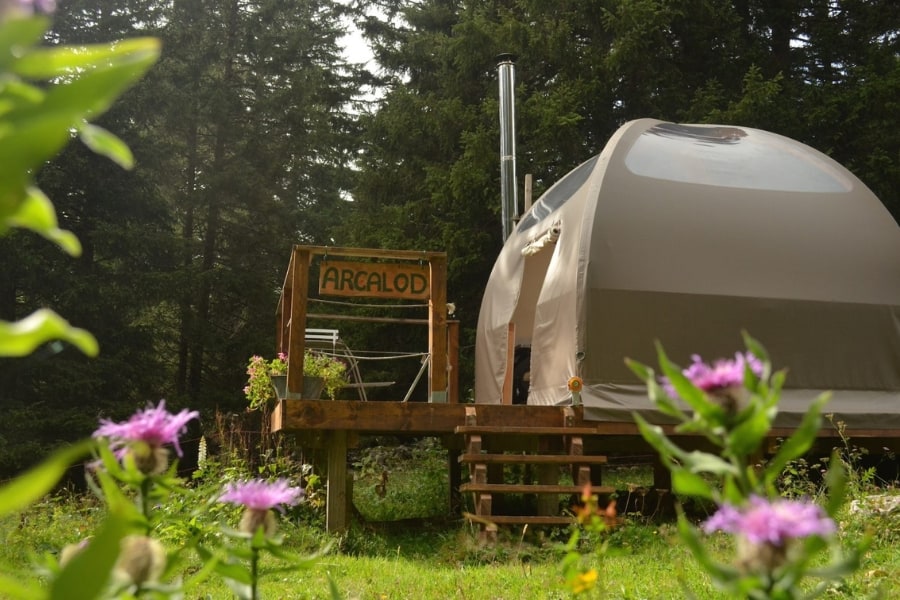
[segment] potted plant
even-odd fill
[[[267,360],[257,354],[250,358],[247,369],[248,379],[244,392],[251,410],[261,408],[271,401],[286,397],[287,354],[281,353],[273,359]],[[329,398],[334,399],[337,391],[347,383],[346,374],[346,364],[338,359],[317,351],[306,351],[304,357],[304,389],[300,396],[306,399],[318,399],[323,391]]]

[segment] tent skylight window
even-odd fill
[[[845,193],[851,190],[851,182],[828,162],[808,148],[781,136],[758,130],[746,130],[735,127],[684,125],[661,123],[650,128],[639,136],[625,158],[626,167],[635,175],[684,183],[747,189],[794,192],[825,193]]]

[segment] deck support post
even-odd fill
[[[554,516],[559,514],[559,495],[544,494],[537,497],[537,516]],[[552,464],[541,464],[536,466],[538,484],[543,485],[559,485],[560,466]],[[550,452],[551,446],[548,439],[542,436],[538,443],[539,452],[543,454]]]
[[[450,515],[459,516],[462,512],[462,496],[459,490],[462,480],[462,470],[459,459],[461,453],[459,449],[455,448],[447,449],[449,477],[449,495],[448,493],[449,503],[448,509]]]
[[[328,532],[344,532],[348,527],[348,507],[351,500],[348,491],[347,447],[347,430],[334,430],[329,433],[327,444],[327,485],[326,508],[326,528]]]

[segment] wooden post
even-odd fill
[[[430,377],[429,402],[447,403],[448,399],[448,362],[447,355],[448,347],[446,293],[447,269],[446,256],[434,256],[429,260],[430,272],[429,283],[430,287],[429,300],[429,353],[431,358]]]
[[[463,504],[461,494],[459,490],[462,478],[462,470],[459,462],[460,452],[459,448],[449,448],[447,451],[449,474],[449,499],[448,514],[457,516],[461,514]]]
[[[540,494],[537,499],[537,514],[540,516],[555,516],[559,514],[559,496],[555,494]],[[538,484],[543,485],[559,485],[560,466],[557,464],[542,464],[536,466],[537,474]],[[552,442],[542,435],[538,442],[539,454],[546,454],[551,453],[552,449]]]
[[[448,359],[449,363],[448,388],[448,403],[459,403],[459,321],[448,321]]]
[[[287,384],[288,398],[298,398],[303,389],[303,368],[305,348],[307,301],[311,255],[309,250],[299,246],[294,246],[291,269],[289,274],[291,287],[288,342],[288,359]]]
[[[348,505],[349,501],[347,479],[348,474],[347,465],[347,430],[333,430],[328,437],[327,460],[326,528],[328,532],[341,532],[346,530],[348,526]]]

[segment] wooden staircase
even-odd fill
[[[566,426],[572,419],[567,416],[562,427],[527,426],[479,425],[477,421],[477,406],[466,407],[466,424],[455,428],[456,433],[465,436],[465,452],[459,456],[459,463],[468,465],[470,481],[460,486],[460,492],[474,494],[474,514],[465,514],[469,520],[480,524],[483,538],[490,540],[496,538],[497,525],[535,525],[540,526],[569,525],[573,517],[559,514],[559,494],[580,495],[591,482],[591,467],[606,464],[606,456],[584,455],[583,436],[597,433],[595,428]],[[494,508],[502,510],[502,496],[508,494],[537,495],[537,515],[514,515],[494,514]],[[520,484],[504,483],[504,467],[508,465],[526,465],[536,471],[537,483],[526,481]],[[562,467],[571,468],[573,484],[567,485],[558,483]],[[596,485],[590,485],[593,494],[609,494],[615,492],[613,488]]]

